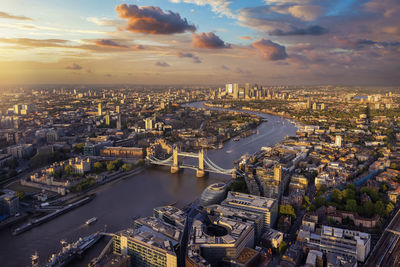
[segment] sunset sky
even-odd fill
[[[63,84],[67,83],[98,84],[106,83],[131,84],[223,84],[227,82],[256,82],[260,84],[283,85],[341,84],[346,85],[400,85],[400,0],[394,0],[154,0],[119,1],[115,0],[0,0],[0,84]]]

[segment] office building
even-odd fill
[[[248,211],[260,214],[263,216],[263,229],[264,231],[272,227],[275,223],[278,213],[278,204],[276,199],[269,198],[246,194],[235,192],[229,191],[227,197],[221,204],[223,206],[231,207],[246,211]]]
[[[353,257],[361,262],[365,261],[370,251],[371,247],[371,236],[370,234],[357,231],[338,228],[327,226],[322,226],[320,233],[319,235],[317,230],[316,233],[303,229],[300,230],[299,236],[303,236],[304,241],[306,246],[311,249],[319,250],[325,253],[333,253],[347,257]]]
[[[154,119],[150,117],[145,119],[144,118],[145,125],[145,129],[147,130],[151,130],[153,129]]]
[[[110,116],[108,113],[105,117],[105,122],[108,127],[110,124]]]
[[[342,136],[338,135],[336,135],[335,140],[335,146],[340,147],[342,147]]]
[[[98,116],[102,116],[102,105],[100,102],[98,105]]]
[[[205,206],[213,204],[218,204],[223,200],[225,199],[227,190],[227,187],[225,183],[216,183],[208,186],[202,193],[200,199],[200,204],[201,206]]]
[[[100,156],[105,157],[128,158],[143,158],[144,154],[144,150],[143,148],[133,147],[104,147],[104,148],[100,150]]]
[[[5,215],[12,216],[19,212],[19,199],[15,194],[15,192],[10,190],[6,190],[5,192],[0,192],[0,217]]]
[[[222,217],[210,218],[210,223],[204,223],[196,218],[193,222],[189,238],[187,260],[193,265],[191,258],[193,257],[197,260],[199,256],[212,266],[217,266],[221,263],[223,259],[237,259],[238,257],[245,247],[253,247],[255,234],[253,226],[249,223],[241,222]]]
[[[137,267],[146,266],[176,267],[178,262],[175,250],[175,246],[179,243],[165,236],[144,225],[136,229],[127,229],[118,233],[114,238],[113,245],[114,249],[114,253],[125,256],[128,255],[131,257],[131,265]]]
[[[162,220],[167,223],[182,229],[184,228],[186,217],[185,213],[181,210],[173,206],[161,206],[163,207],[158,207],[153,209],[153,216]]]
[[[239,84],[235,83],[234,85],[233,83],[233,97],[234,99],[238,99],[239,97]]]
[[[84,155],[87,156],[98,156],[100,153],[101,149],[102,149],[107,146],[112,146],[112,142],[110,141],[104,141],[106,142],[94,143],[85,143],[84,150]]]
[[[27,156],[31,156],[33,153],[33,148],[32,144],[24,144],[22,145],[15,145],[7,148],[7,153],[12,155],[14,157],[19,159],[23,158]]]
[[[260,238],[263,231],[263,215],[259,213],[252,212],[230,207],[218,205],[209,205],[203,209],[211,216],[216,216],[228,218],[234,220],[251,224],[255,230],[256,239]]]

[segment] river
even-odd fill
[[[177,207],[182,207],[195,200],[209,184],[227,180],[231,177],[214,174],[204,178],[196,178],[194,171],[186,169],[182,172],[173,175],[169,173],[169,169],[162,167],[147,169],[139,174],[111,185],[106,185],[99,190],[94,200],[83,206],[17,236],[12,236],[10,228],[0,231],[0,266],[10,267],[30,266],[30,256],[37,251],[41,263],[46,262],[50,255],[58,251],[61,246],[59,241],[63,239],[70,243],[80,237],[88,235],[96,231],[104,230],[108,232],[114,232],[133,226],[133,216],[151,216],[153,207],[165,205],[175,202]],[[268,120],[257,127],[257,134],[235,141],[231,140],[224,143],[224,148],[217,150],[207,150],[207,156],[215,163],[221,167],[228,169],[233,167],[233,162],[246,153],[252,154],[257,151],[263,146],[272,146],[283,139],[287,135],[295,135],[296,127],[287,120],[277,116],[248,111],[243,111],[249,113],[256,114]],[[89,261],[100,253],[105,241],[105,239],[88,251],[82,261],[76,262],[76,266],[86,266]],[[192,107],[221,110],[222,109],[205,107],[202,102],[187,104]],[[90,226],[84,225],[85,221],[92,217],[97,217],[98,221]]]

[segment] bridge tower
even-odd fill
[[[175,173],[179,172],[180,168],[179,166],[178,155],[178,150],[177,146],[174,146],[173,149],[172,153],[173,155],[173,164],[171,166],[171,173]]]
[[[196,176],[199,178],[203,177],[208,173],[205,170],[204,153],[204,149],[202,148],[199,152],[198,156],[199,164],[196,172]]]

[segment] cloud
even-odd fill
[[[367,39],[350,40],[348,39],[335,39],[336,42],[341,48],[350,49],[360,50],[368,48],[375,48],[379,49],[388,48],[396,48],[400,47],[400,42],[398,41],[375,41]]]
[[[225,65],[221,65],[221,69],[226,70],[230,70],[230,68]]]
[[[124,45],[120,44],[113,40],[107,39],[101,39],[99,40],[95,40],[94,43],[99,46],[105,47],[120,48],[128,48],[129,46]]]
[[[224,15],[228,17],[234,18],[235,16],[232,12],[230,8],[231,2],[226,0],[171,0],[169,1],[175,3],[179,3],[183,2],[186,3],[195,4],[201,6],[209,5],[210,6],[212,11],[217,14],[220,15]]]
[[[10,13],[2,12],[0,10],[0,20],[1,18],[4,19],[13,19],[17,20],[32,21],[32,18],[31,18],[24,16],[17,16],[9,14]]]
[[[235,73],[245,75],[251,75],[252,73],[251,71],[240,69],[242,68],[236,67],[234,70]]]
[[[67,42],[66,40],[58,39],[40,39],[20,38],[0,38],[0,42],[2,43],[6,43],[13,44],[25,47],[63,47],[65,46]]]
[[[158,61],[154,64],[157,66],[162,67],[170,67],[170,65],[166,62],[162,61]]]
[[[73,63],[73,64],[66,67],[65,69],[72,70],[79,70],[83,69],[82,66],[79,65],[75,63]]]
[[[290,6],[288,9],[289,14],[290,14],[295,17],[306,21],[312,21],[320,17],[323,12],[323,8],[319,6],[315,5],[293,5],[295,6]]]
[[[123,23],[123,21],[119,20],[115,20],[107,18],[106,18],[88,17],[87,20],[88,21],[95,24],[99,26],[121,26]]]
[[[116,6],[115,10],[120,18],[127,19],[127,24],[125,28],[127,30],[135,33],[158,34],[168,34],[183,33],[187,31],[194,32],[197,28],[193,25],[188,23],[187,19],[183,19],[179,14],[171,11],[164,13],[159,7],[149,6],[140,7],[136,5],[130,5],[122,4]]]
[[[177,57],[182,58],[192,58],[194,63],[202,63],[201,59],[195,55],[191,53],[187,53],[179,52],[175,55],[177,55]]]
[[[231,48],[231,45],[226,43],[222,40],[216,35],[213,32],[194,34],[193,33],[192,40],[193,46],[199,48],[218,49],[227,48]]]
[[[268,33],[271,35],[278,36],[303,35],[323,35],[328,33],[328,31],[326,28],[316,25],[312,26],[310,26],[306,28],[299,28],[293,27],[289,30],[285,31],[280,29],[276,29]]]
[[[248,40],[252,40],[253,39],[249,36],[237,36],[238,39]]]
[[[252,46],[262,53],[262,55],[264,59],[273,61],[276,60],[282,60],[287,58],[289,56],[287,56],[285,47],[271,41],[270,40],[260,39],[252,44]]]
[[[399,16],[400,8],[399,2],[396,0],[372,0],[364,4],[365,11],[366,10],[375,13],[383,13],[384,16],[388,18],[391,17]]]

